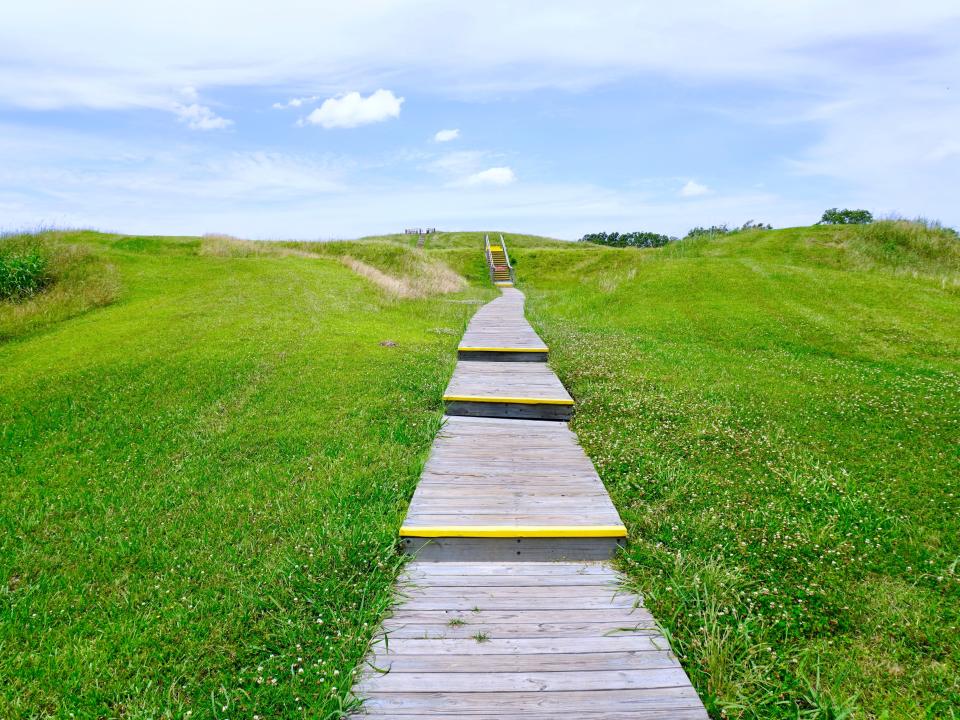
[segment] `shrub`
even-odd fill
[[[50,281],[49,258],[41,244],[32,237],[26,236],[12,236],[0,239],[0,301],[9,300],[19,300],[33,295],[44,288]]]
[[[721,225],[716,225],[708,227],[704,227],[698,226],[691,229],[685,237],[685,239],[706,237],[710,237],[729,234],[736,231],[728,228],[726,224]]]
[[[588,242],[615,247],[629,247],[650,248],[661,247],[676,239],[666,235],[650,232],[633,232],[623,233],[615,232],[609,233],[601,232],[586,234],[579,241]]]
[[[110,303],[118,296],[120,288],[119,277],[114,267],[103,261],[95,245],[85,242],[87,234],[82,232],[70,233],[47,231],[39,233],[25,233],[0,237],[0,342]]]
[[[830,208],[823,213],[819,224],[868,224],[873,222],[873,217],[871,212],[861,209],[844,209]]]

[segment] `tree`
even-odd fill
[[[602,232],[586,234],[579,241],[616,247],[627,247],[650,248],[661,247],[676,239],[666,235],[650,232],[633,232],[623,233],[615,232],[609,233]]]
[[[818,224],[868,224],[873,222],[873,217],[871,212],[861,209],[844,209],[830,208],[824,212]]]

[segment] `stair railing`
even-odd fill
[[[494,274],[495,270],[489,238],[488,234],[485,234],[484,240],[485,244],[485,253],[487,261],[489,274],[491,282],[495,282]]]
[[[506,244],[504,238],[502,234],[500,234],[500,242],[503,253],[506,261],[512,283],[515,280],[514,275],[514,270],[509,257]]]

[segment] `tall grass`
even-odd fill
[[[7,300],[16,301],[35,294],[50,282],[48,251],[35,235],[13,235],[0,238],[0,301]]]
[[[913,220],[889,219],[857,227],[847,234],[846,247],[861,265],[868,268],[885,269],[915,276],[925,275],[937,277],[950,284],[957,284],[960,273],[960,236],[952,229],[941,226],[938,222],[921,219]]]
[[[80,242],[86,233],[44,232],[14,235],[0,239],[0,341],[19,336],[53,323],[110,303],[118,297],[120,290],[119,276],[113,265],[105,261],[92,245]]]

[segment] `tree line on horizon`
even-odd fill
[[[623,232],[601,232],[585,234],[579,241],[614,247],[657,248],[678,240],[723,235],[752,230],[769,230],[774,229],[771,224],[749,220],[740,226],[731,228],[725,224],[704,227],[698,226],[689,230],[683,238],[647,231]],[[818,224],[870,224],[874,219],[871,211],[860,209],[846,209],[830,208],[824,212]]]

